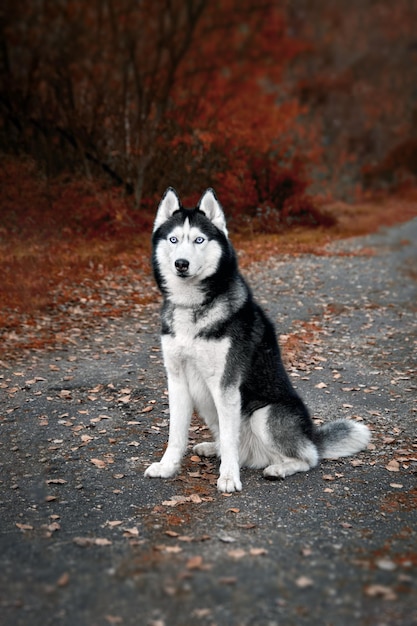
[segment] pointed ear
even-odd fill
[[[169,187],[165,192],[158,207],[157,213],[155,218],[153,230],[154,232],[167,220],[172,216],[174,212],[180,209],[180,202],[179,198],[177,194],[173,188]]]
[[[209,188],[205,192],[201,198],[197,208],[203,212],[210,221],[227,236],[228,236],[226,225],[226,220],[222,208],[217,199],[213,189]]]

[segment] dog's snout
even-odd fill
[[[175,261],[175,266],[178,272],[180,273],[184,273],[188,271],[189,265],[189,261],[185,259],[181,258]]]

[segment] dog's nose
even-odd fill
[[[175,266],[178,272],[182,274],[187,272],[189,267],[189,261],[185,259],[179,259],[175,260]]]

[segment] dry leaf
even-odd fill
[[[67,482],[66,480],[59,478],[55,479],[48,479],[45,481],[47,485],[48,484],[66,484]]]
[[[70,578],[68,573],[66,572],[60,576],[60,577],[57,582],[57,586],[60,587],[64,587],[68,585]]]
[[[88,547],[93,545],[102,546],[108,546],[112,544],[112,542],[105,538],[100,538],[80,537],[74,537],[73,542],[77,545],[81,547]]]
[[[166,532],[164,533],[168,536],[175,538],[179,536],[179,533],[171,530],[164,531]]]
[[[105,538],[97,538],[93,540],[93,543],[98,546],[108,546],[112,544],[112,541],[109,540]]]
[[[323,382],[321,382],[316,385],[315,384],[315,388],[321,389],[326,388],[327,388],[327,384]]]
[[[139,531],[137,527],[133,527],[131,528],[123,528],[124,532],[123,536],[132,537],[138,537],[139,535]]]
[[[16,527],[23,531],[26,531],[33,530],[34,527],[32,525],[20,523],[15,523]]]
[[[268,554],[268,551],[266,549],[262,548],[251,548],[249,552],[250,555],[253,556],[259,556],[263,555]]]
[[[237,578],[235,577],[223,577],[218,579],[218,582],[223,585],[233,585],[237,583]]]
[[[392,601],[397,599],[397,594],[389,587],[384,585],[376,584],[366,586],[365,590],[365,594],[371,597],[382,597],[382,599]]]
[[[201,568],[203,564],[203,557],[198,555],[199,556],[194,556],[189,559],[186,566],[189,570],[201,569]]]
[[[306,576],[300,576],[295,582],[295,583],[298,587],[303,589],[306,588],[310,587],[314,584],[312,579]]]
[[[398,461],[394,459],[393,458],[384,468],[391,472],[399,472],[400,470],[400,465]]]
[[[164,549],[165,552],[175,554],[180,553],[182,552],[182,548],[179,546],[166,546]]]
[[[247,555],[246,551],[240,548],[237,549],[228,551],[227,554],[230,557],[234,559],[240,559],[246,556]]]
[[[202,501],[201,497],[197,494],[191,494],[190,499],[191,502],[195,503],[200,504]]]
[[[90,462],[97,467],[101,469],[105,468],[106,466],[106,462],[101,459],[99,459],[93,458],[95,459],[90,459]]]

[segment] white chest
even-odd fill
[[[203,318],[196,320],[193,310],[184,308],[178,308],[174,311],[173,320],[173,333],[162,337],[162,343],[165,365],[170,371],[177,371],[181,369],[198,371],[205,378],[214,376],[221,378],[225,369],[230,345],[230,339],[226,337],[219,339],[207,339],[199,336],[200,332],[212,324],[215,318],[219,316],[210,315],[211,319]]]

